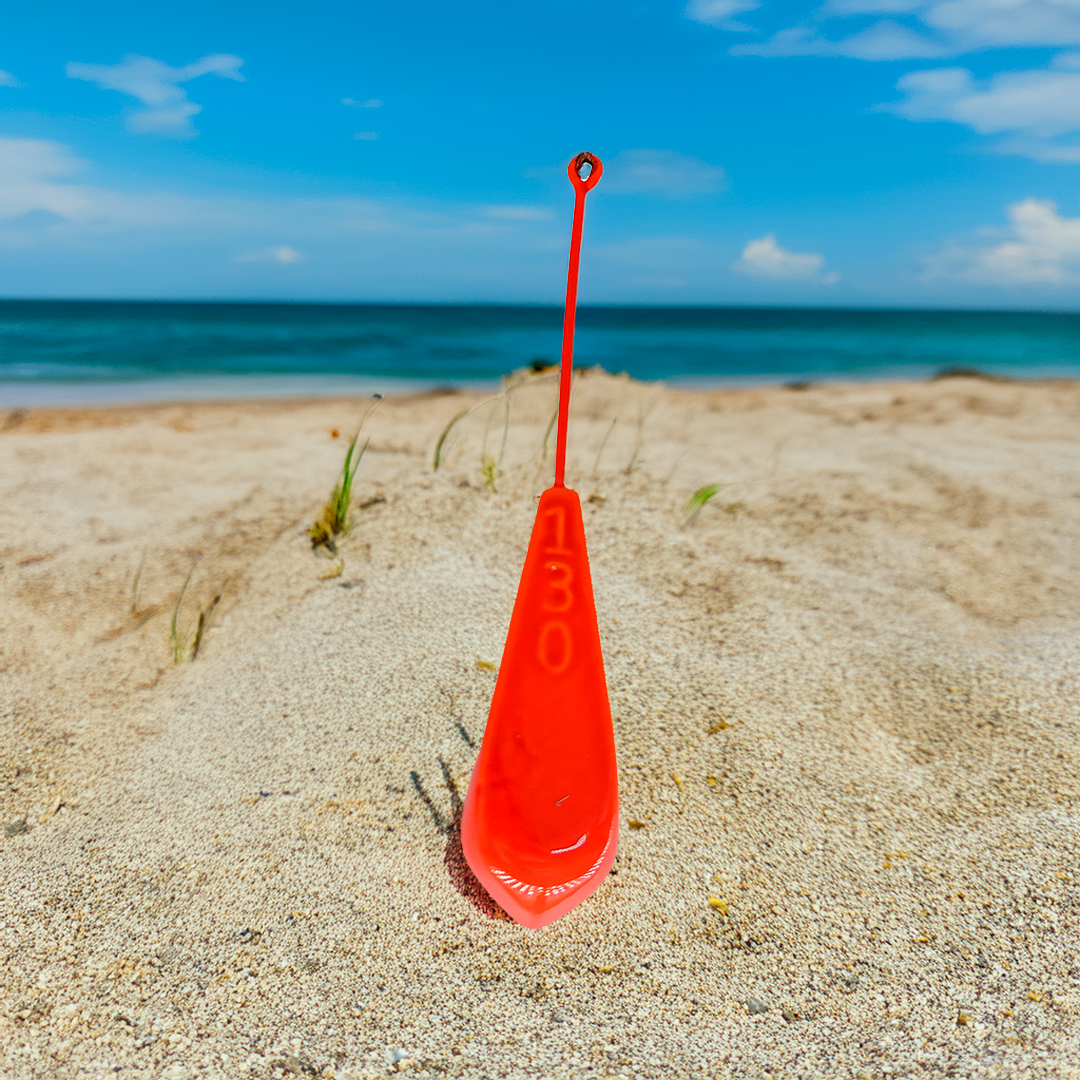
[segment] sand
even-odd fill
[[[683,393],[591,372],[575,388],[567,480],[582,496],[619,755],[622,835],[615,871],[590,900],[539,932],[508,922],[477,889],[462,861],[455,823],[487,714],[537,497],[552,475],[541,448],[557,390],[550,375],[525,382],[457,425],[431,469],[439,432],[478,397],[452,394],[386,400],[368,423],[372,442],[356,476],[354,526],[333,554],[313,550],[306,531],[324,504],[366,403],[344,400],[15,411],[0,419],[0,801],[0,1073],[6,1078],[428,1077],[1080,1077],[1080,385],[953,378],[927,383]],[[725,485],[688,521],[686,502],[706,484]]]

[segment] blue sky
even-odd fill
[[[151,5],[143,3],[8,5],[0,48],[0,296],[560,302],[573,198],[565,163],[582,148],[599,154],[606,172],[588,202],[580,300],[598,303],[880,305],[1080,308],[1080,0],[827,0],[817,3],[732,0],[556,0],[530,5],[342,2]]]

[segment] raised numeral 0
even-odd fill
[[[572,641],[569,629],[562,620],[552,619],[545,623],[540,632],[538,642],[538,659],[545,668],[553,674],[560,674],[568,668],[572,659]]]

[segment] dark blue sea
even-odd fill
[[[563,312],[556,307],[516,306],[44,301],[0,301],[0,406],[116,401],[402,392],[435,387],[496,385],[503,374],[536,362],[558,360]],[[575,363],[685,387],[894,378],[924,379],[946,368],[969,368],[1012,377],[1080,376],[1080,314],[1043,312],[732,308],[591,307],[578,311]]]

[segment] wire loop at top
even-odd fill
[[[600,179],[603,169],[600,159],[588,152],[581,152],[570,163],[568,169],[568,175],[575,188],[585,192],[590,191]],[[581,177],[581,169],[587,163],[591,170],[587,178]]]

